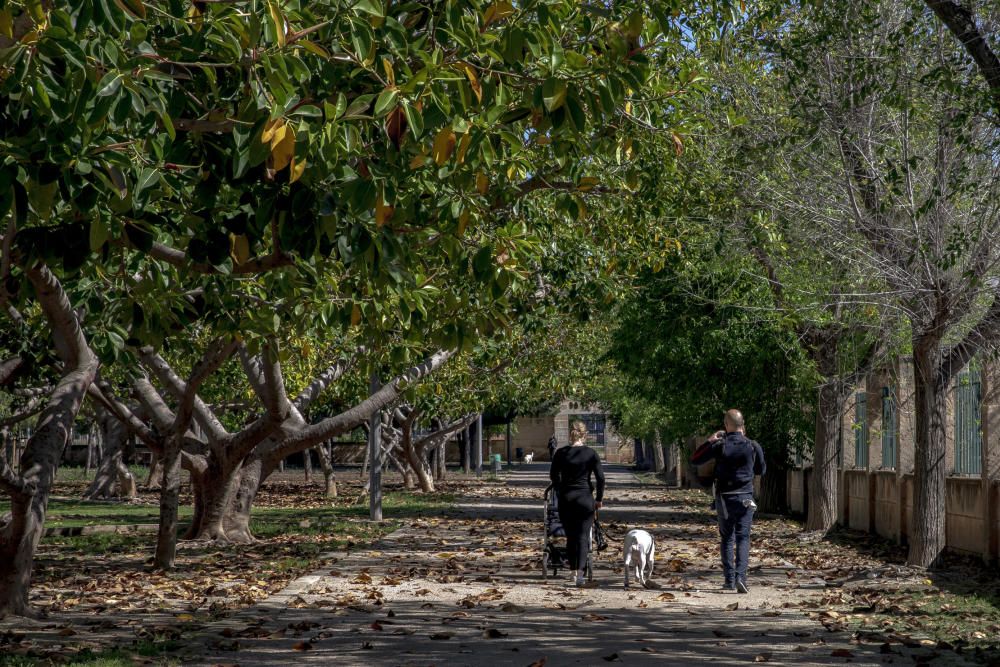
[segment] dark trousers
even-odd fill
[[[558,501],[559,516],[567,536],[567,555],[571,569],[579,570],[585,567],[589,555],[591,530],[593,526],[595,509],[593,496],[587,491],[571,491],[567,496],[560,495]]]
[[[720,537],[720,548],[725,584],[730,588],[738,580],[746,582],[751,528],[753,511],[744,505],[744,501],[752,498],[752,494],[735,494],[731,495],[721,495],[717,502],[718,518]]]

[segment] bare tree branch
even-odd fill
[[[948,28],[973,59],[990,89],[995,108],[1000,112],[1000,59],[992,49],[979,27],[971,10],[961,3],[950,0],[926,0],[927,5]]]
[[[300,392],[293,402],[294,407],[300,412],[305,413],[313,402],[318,398],[327,387],[341,378],[344,374],[357,360],[365,352],[365,348],[361,347],[348,359],[339,360],[320,374],[306,387]]]

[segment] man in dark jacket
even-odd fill
[[[744,416],[737,410],[733,409],[726,412],[724,419],[725,431],[716,432],[692,455],[691,462],[697,466],[715,460],[715,506],[718,513],[721,558],[724,575],[724,590],[748,593],[747,574],[750,534],[753,514],[757,507],[753,499],[753,476],[766,474],[766,466],[762,449],[758,443],[745,437]]]

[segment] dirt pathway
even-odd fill
[[[757,526],[770,540],[760,540],[751,553],[750,594],[721,593],[715,529],[706,496],[642,484],[624,468],[610,467],[606,508],[601,514],[612,535],[611,548],[597,557],[594,588],[573,589],[565,579],[542,581],[539,562],[543,537],[540,500],[546,480],[547,464],[524,466],[508,476],[506,486],[486,489],[480,497],[464,499],[445,517],[413,520],[369,550],[328,554],[323,567],[261,604],[234,615],[221,625],[206,628],[199,640],[206,648],[200,664],[272,665],[294,663],[353,665],[589,665],[619,662],[636,665],[747,664],[914,664],[934,658],[934,664],[959,664],[957,655],[939,656],[930,649],[861,641],[839,630],[835,617],[809,618],[806,610],[821,608],[826,583],[819,573],[802,570],[776,556],[774,539],[796,540],[797,525],[777,518],[762,518]],[[621,535],[633,525],[653,532],[657,543],[656,590],[624,590],[621,569]]]

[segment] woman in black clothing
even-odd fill
[[[596,510],[601,508],[605,485],[605,479],[599,457],[595,451],[585,445],[587,430],[583,422],[574,422],[571,431],[572,447],[564,447],[556,451],[550,469],[550,477],[557,495],[559,515],[567,536],[567,553],[571,568],[574,572],[576,586],[582,586],[590,544],[590,534]],[[590,479],[592,474],[596,481],[596,500],[593,494],[594,486]]]

